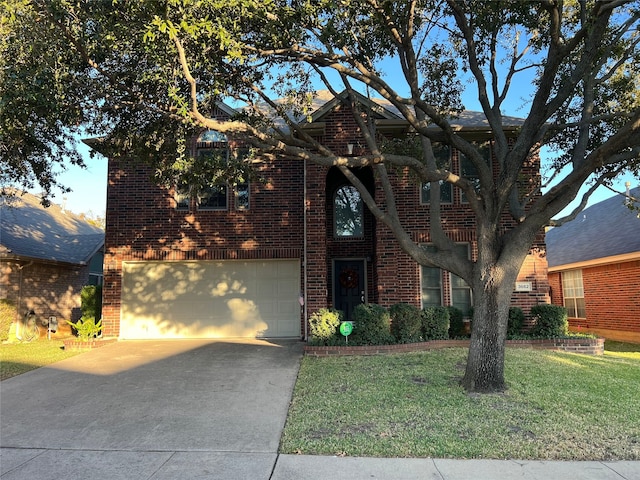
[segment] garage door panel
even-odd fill
[[[299,262],[290,260],[273,261],[183,262],[126,262],[123,267],[123,281],[121,338],[176,338],[269,337],[300,336],[299,279]]]

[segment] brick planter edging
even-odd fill
[[[103,339],[96,339],[87,341],[83,341],[76,339],[67,339],[63,340],[64,346],[64,350],[81,350],[98,348],[117,341],[117,338],[105,338]]]
[[[304,345],[304,355],[319,357],[332,356],[365,355],[373,355],[425,351],[444,348],[459,347],[469,348],[469,340],[438,340],[433,341],[403,344],[356,346],[318,346]],[[560,339],[553,339],[507,340],[505,346],[513,348],[528,348],[550,350],[554,350],[591,355],[604,355],[604,338],[576,338]]]

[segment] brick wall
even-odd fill
[[[118,336],[119,329],[122,261],[130,260],[171,260],[275,258],[304,258],[303,163],[282,159],[261,168],[264,183],[253,182],[250,187],[250,209],[235,212],[230,198],[227,211],[199,211],[193,201],[188,211],[177,210],[171,192],[151,182],[152,169],[138,163],[110,161],[106,218],[107,226],[103,297],[103,323],[105,336]],[[377,222],[369,212],[365,212],[365,235],[358,239],[333,238],[332,195],[341,180],[334,170],[306,163],[306,186],[307,240],[306,275],[307,309],[309,313],[332,305],[332,261],[336,258],[361,258],[367,261],[367,301],[387,306],[400,302],[420,305],[420,268],[399,246],[393,235],[385,225]],[[397,171],[394,182],[401,221],[418,242],[429,243],[429,206],[420,204],[420,185],[403,171]],[[347,143],[355,144],[354,154],[364,153],[364,141],[349,111],[339,106],[322,119],[326,126],[324,133],[318,140],[338,153],[347,154]],[[444,227],[454,241],[470,243],[473,259],[477,256],[473,215],[468,205],[461,202],[460,193],[454,189],[454,204],[442,206]],[[534,253],[521,271],[521,279],[533,282],[532,293],[514,294],[513,303],[526,309],[547,299],[546,259]],[[369,168],[358,172],[380,203],[384,204],[382,187]],[[538,163],[533,161],[522,174],[538,183]],[[459,157],[453,152],[453,169],[459,169]],[[544,248],[544,239],[541,234],[536,247]],[[512,221],[506,213],[503,219],[506,228]],[[304,285],[305,275],[302,268],[300,285]],[[445,288],[445,305],[451,301]]]
[[[226,259],[292,258],[301,259],[303,231],[303,200],[302,167],[300,163],[283,160],[276,165],[266,166],[259,171],[263,181],[250,183],[250,209],[235,212],[230,194],[227,210],[198,210],[194,202],[188,211],[177,210],[171,191],[157,185],[151,180],[152,170],[146,166],[125,161],[119,162],[111,160],[108,169],[109,187],[107,195],[103,304],[103,326],[105,336],[119,336],[122,261],[131,260],[203,260]]]
[[[593,332],[609,338],[624,341],[635,341],[640,342],[640,260],[582,268],[582,273],[585,296],[586,319],[569,318],[569,322],[572,330]],[[562,294],[561,273],[553,272],[549,277],[549,281],[552,287],[552,303],[563,306],[564,300]]]
[[[81,317],[80,307],[81,303],[80,294],[82,287],[88,283],[89,271],[88,267],[34,263],[22,263],[23,269],[19,268],[21,264],[13,261],[2,261],[0,265],[0,277],[4,286],[2,297],[11,300],[18,308],[18,315],[24,315],[28,310],[33,310],[39,319],[47,319],[51,316],[56,316],[61,327],[64,319],[75,321]]]

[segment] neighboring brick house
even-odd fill
[[[38,319],[46,319],[55,315],[62,325],[62,320],[77,320],[80,316],[80,291],[84,285],[102,283],[102,273],[104,233],[101,229],[55,204],[45,209],[41,204],[39,197],[28,193],[16,192],[14,196],[0,197],[0,298],[10,300],[17,308],[18,315],[22,315],[33,309]]]
[[[640,342],[640,220],[638,212],[627,208],[624,197],[617,195],[585,209],[575,220],[547,232],[548,261],[552,303],[566,306],[569,312],[570,328],[575,331],[591,332],[615,340]],[[640,197],[640,187],[629,191],[634,198]]]
[[[258,167],[262,182],[221,184],[197,196],[189,196],[186,187],[171,191],[149,181],[153,171],[140,163],[110,160],[108,171],[105,272],[103,296],[103,334],[127,338],[227,337],[307,337],[306,317],[320,308],[334,306],[349,314],[355,305],[364,302],[389,306],[396,303],[457,305],[466,312],[472,304],[471,290],[461,279],[435,268],[422,267],[403,252],[387,227],[376,220],[338,169],[281,158]],[[364,153],[364,142],[348,108],[326,93],[319,96],[315,111],[304,127],[323,144],[344,155]],[[417,241],[429,246],[429,191],[400,171],[394,180],[401,219]],[[473,215],[457,189],[442,188],[443,223],[460,249],[473,258],[477,255]],[[524,308],[549,300],[545,257],[538,253],[529,256],[519,278],[522,289],[513,295],[513,303]],[[360,101],[372,110],[377,134],[389,138],[405,135],[407,124],[391,107],[362,97]],[[242,154],[242,146],[211,130],[194,141],[194,154]],[[491,161],[490,131],[482,115],[465,111],[457,122],[473,141],[484,142],[487,161]],[[469,162],[447,147],[438,149],[438,156],[456,172],[473,175]],[[383,199],[382,189],[370,168],[353,169],[378,201]],[[523,173],[537,180],[539,163],[535,157]],[[235,113],[222,105],[215,114],[220,119]],[[544,251],[544,240],[542,232],[535,245]],[[505,119],[512,122],[512,132],[523,121],[519,119]]]

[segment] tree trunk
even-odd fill
[[[509,304],[508,300],[501,305],[498,300],[501,296],[493,291],[487,291],[478,298],[474,298],[474,309],[471,338],[465,374],[462,381],[462,385],[467,391],[483,393],[500,392],[505,390],[504,369],[504,358]],[[502,286],[495,286],[496,290],[506,288]]]
[[[516,279],[523,260],[518,252],[512,252],[498,261],[496,248],[491,248],[495,243],[487,242],[479,245],[480,255],[477,263],[472,288],[474,295],[474,304],[471,339],[466,369],[462,382],[463,387],[470,392],[487,393],[504,391],[506,387],[504,377],[504,360],[508,318],[511,297]]]

